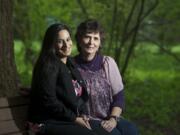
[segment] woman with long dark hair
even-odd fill
[[[57,23],[50,26],[46,31],[42,45],[42,48],[38,59],[34,68],[31,89],[30,97],[29,116],[30,126],[35,127],[37,133],[47,135],[93,135],[89,123],[86,122],[86,108],[85,103],[88,99],[86,87],[77,69],[76,69],[72,60],[69,56],[71,54],[72,46],[72,42],[70,33],[69,29],[66,25]]]

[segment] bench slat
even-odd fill
[[[10,120],[12,121],[4,121],[0,123],[0,135],[7,134],[11,134],[14,133],[12,134],[24,131],[19,128],[14,120]]]
[[[0,108],[11,107],[16,106],[25,105],[29,104],[29,98],[20,96],[16,96],[18,97],[11,97],[7,98],[3,97],[0,98]]]
[[[29,101],[29,98],[27,97],[18,96],[14,97],[0,97],[0,135],[27,135],[27,129],[25,129],[25,125],[27,118],[27,113]]]
[[[27,116],[28,105],[27,107],[27,105],[25,106],[19,106],[11,108],[4,108],[2,109],[1,107],[0,112],[0,122],[6,120],[10,120],[15,119],[16,120],[17,119],[26,120]]]
[[[8,133],[2,134],[0,135],[30,135],[27,133],[17,132],[15,133],[10,133],[6,134]]]

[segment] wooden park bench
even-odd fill
[[[25,126],[27,118],[27,111],[29,102],[29,98],[24,96],[17,96],[15,97],[8,98],[6,97],[0,97],[0,135],[28,135],[28,131]]]

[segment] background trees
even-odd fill
[[[122,75],[125,75],[125,72],[128,66],[129,61],[133,54],[134,50],[137,45],[138,41],[146,41],[154,43],[159,47],[160,51],[165,52],[173,57],[179,61],[179,57],[171,52],[171,48],[172,44],[179,42],[178,36],[179,30],[178,24],[180,23],[178,19],[179,10],[178,9],[179,1],[175,0],[172,3],[167,0],[160,2],[157,0],[148,1],[146,0],[136,0],[132,1],[118,0],[113,0],[111,3],[107,0],[100,0],[96,1],[92,0],[72,0],[71,2],[54,0],[50,1],[45,1],[41,0],[37,1],[26,0],[15,0],[14,17],[14,30],[16,34],[16,38],[20,38],[23,43],[25,48],[25,52],[26,62],[33,63],[37,56],[33,52],[33,41],[41,41],[45,28],[50,24],[57,21],[61,22],[66,23],[71,27],[74,33],[77,24],[83,20],[89,18],[95,18],[99,20],[103,25],[105,29],[106,33],[106,42],[103,48],[104,52],[114,57],[118,64],[121,65],[121,69]]]
[[[62,22],[67,24],[71,27],[73,35],[77,25],[83,20],[89,18],[94,18],[98,19],[105,29],[106,35],[106,40],[103,46],[103,53],[107,54],[114,57],[119,66],[124,79],[126,99],[126,108],[124,116],[136,123],[140,130],[141,134],[148,135],[176,135],[180,134],[179,126],[180,102],[179,84],[180,76],[180,43],[179,39],[180,31],[180,23],[179,14],[180,0],[165,0],[161,1],[157,0],[111,0],[73,0],[69,1],[65,0],[53,0],[49,1],[41,0],[12,0],[0,0],[0,80],[0,96],[6,96],[17,94],[19,86],[30,87],[32,70],[35,60],[37,59],[43,35],[47,27],[54,22]],[[74,45],[73,55],[78,54]],[[17,78],[20,78],[20,84],[18,83]],[[15,46],[13,46],[13,34]],[[15,52],[15,67],[14,60],[14,54]],[[19,76],[16,72],[16,65],[17,69]],[[12,12],[12,4],[14,8]]]

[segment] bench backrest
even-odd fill
[[[27,111],[29,102],[29,98],[20,96],[16,96],[18,97],[13,97],[9,98],[3,97],[0,98],[0,135],[23,135],[27,133],[26,128],[25,130],[25,125],[27,118]]]

